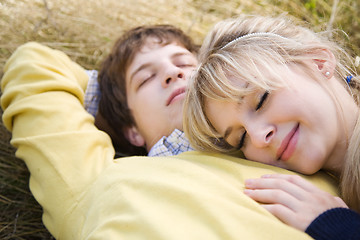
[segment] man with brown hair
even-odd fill
[[[156,156],[173,155],[192,149],[182,131],[182,108],[188,80],[191,73],[197,65],[196,53],[198,49],[189,36],[176,27],[169,25],[156,25],[152,26],[141,26],[130,30],[118,39],[108,57],[104,61],[98,77],[101,94],[98,113],[96,117],[96,124],[98,128],[107,132],[111,137],[117,152],[128,155],[143,155]]]

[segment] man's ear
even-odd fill
[[[314,58],[313,61],[314,62],[316,66],[318,71],[320,71],[320,73],[328,79],[330,79],[334,74],[336,66],[336,59],[333,53],[330,51],[326,49],[322,49],[324,50],[318,50],[316,53],[317,56],[319,56],[319,58]]]
[[[124,130],[124,134],[127,139],[131,144],[135,146],[142,147],[145,145],[145,140],[141,134],[139,133],[138,129],[134,126],[132,127],[127,128]]]

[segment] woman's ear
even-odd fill
[[[317,51],[314,55],[318,56],[318,58],[314,58],[313,61],[314,62],[316,66],[318,71],[324,76],[328,79],[332,78],[334,74],[336,66],[336,59],[334,55],[331,51],[326,49],[322,49],[322,50]]]
[[[134,126],[132,127],[127,128],[124,130],[124,134],[128,141],[133,145],[139,147],[141,147],[145,145],[145,140],[141,134],[139,133],[138,129]]]

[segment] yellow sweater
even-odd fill
[[[29,43],[17,49],[5,66],[5,73],[1,83],[2,91],[1,105],[4,110],[3,119],[5,125],[13,134],[11,143],[17,148],[17,156],[25,161],[31,173],[30,182],[31,191],[44,210],[43,222],[56,239],[165,239],[193,240],[234,239],[268,239],[285,240],[310,239],[309,236],[282,223],[255,202],[243,194],[244,179],[257,177],[267,173],[290,173],[285,170],[223,155],[208,155],[197,152],[188,152],[172,157],[130,157],[114,159],[114,151],[109,137],[94,126],[94,118],[84,110],[83,99],[88,77],[82,68],[71,60],[63,53],[35,43]],[[325,174],[319,174],[308,179],[330,192],[336,195],[336,187]]]

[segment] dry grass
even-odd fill
[[[302,19],[308,22],[309,26],[317,30],[329,30],[339,28],[349,35],[340,35],[339,39],[346,45],[353,56],[359,55],[360,37],[360,2],[351,0],[335,0],[331,1],[321,0],[187,0],[180,1],[156,0],[12,0],[0,0],[0,69],[17,46],[29,41],[37,41],[66,52],[72,59],[89,69],[97,69],[102,59],[108,52],[114,40],[125,30],[141,24],[162,23],[167,23],[179,26],[200,44],[205,34],[214,23],[222,19],[243,13],[266,14],[277,14],[285,12],[294,17]],[[10,135],[0,124],[0,239],[50,239],[51,237],[41,223],[41,209],[32,197],[28,189],[28,172],[23,162],[14,157],[14,150],[9,144]]]

